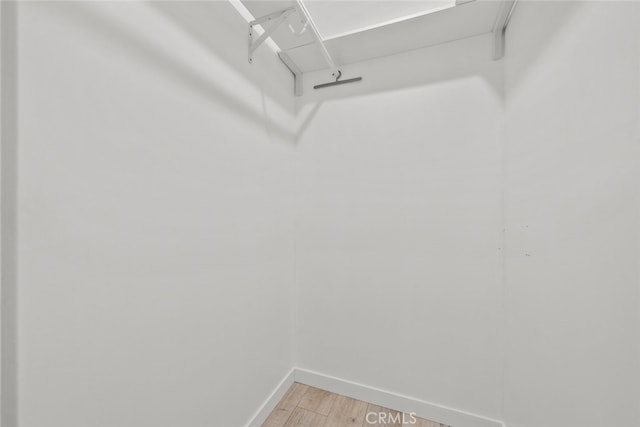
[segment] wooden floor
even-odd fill
[[[294,383],[265,422],[262,427],[399,427],[448,427],[441,424],[404,414],[404,425],[402,413],[316,388],[298,383]]]

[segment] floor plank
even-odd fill
[[[306,392],[309,386],[298,383],[294,383],[289,389],[285,395],[261,427],[283,427],[294,411],[302,397]]]
[[[416,418],[416,423],[411,426],[416,427],[447,427],[443,425],[442,424],[427,420],[420,418]]]
[[[337,396],[336,394],[320,389],[313,387],[309,387],[298,404],[298,407],[323,415],[328,415],[332,407]]]
[[[326,420],[326,416],[310,411],[297,407],[293,412],[291,416],[285,425],[285,427],[324,427]]]
[[[324,427],[346,427],[357,426],[359,427],[363,425],[368,405],[367,403],[340,395],[337,396],[328,416]]]

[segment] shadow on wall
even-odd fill
[[[246,59],[246,23],[228,2],[157,2],[129,5],[120,5],[73,2],[68,4],[55,3],[58,16],[103,35],[108,43],[116,44],[118,49],[130,54],[138,60],[148,62],[159,72],[166,74],[170,80],[215,103],[220,104],[258,123],[268,122],[269,130],[292,144],[295,139],[295,131],[292,127],[293,97],[291,90],[293,79],[286,67],[278,61],[261,60],[258,66],[251,66]],[[139,28],[133,20],[125,22],[110,17],[108,7],[146,7],[145,17],[154,20],[153,25]],[[172,29],[173,40],[167,45],[167,33],[157,34],[153,32],[154,27],[159,31]],[[271,52],[258,52],[258,58],[262,57]]]
[[[300,142],[309,126],[313,121],[313,120],[322,106],[322,102],[316,102],[312,104],[307,104],[298,109],[296,116],[296,132],[295,139],[297,145]]]
[[[13,427],[17,426],[17,283],[16,279],[17,265],[17,151],[17,3],[8,1],[1,1],[0,5],[1,77],[0,133],[1,149],[1,233],[2,237],[1,252],[1,382],[1,417],[0,422],[2,426]]]
[[[247,32],[248,24],[228,2],[172,2],[154,2],[149,4],[161,13],[179,28],[196,43],[215,55],[233,68],[235,72],[251,82],[267,96],[272,99],[286,109],[291,107],[291,102],[293,82],[288,78],[273,78],[274,73],[277,77],[288,76],[289,70],[278,60],[275,64],[258,59],[257,65],[248,64]],[[263,46],[260,53],[274,55],[267,46]]]
[[[293,97],[293,82],[291,78],[283,79],[282,76],[289,76],[289,70],[278,60],[276,66],[270,66],[258,58],[255,65],[249,65],[247,59],[247,24],[234,9],[230,8],[227,2],[187,2],[188,7],[185,7],[185,2],[155,2],[151,4],[178,26],[196,42],[208,50],[213,52],[231,66],[241,75],[248,80],[256,82],[263,91],[263,103],[264,119],[269,133],[274,120],[269,117],[267,99],[271,99],[281,103],[282,108],[294,108],[289,98]],[[298,114],[291,131],[294,142],[299,140],[320,107],[321,103],[316,103],[313,107]],[[262,46],[263,55],[276,55],[266,46]],[[211,24],[216,21],[216,25]]]

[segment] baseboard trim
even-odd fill
[[[292,369],[280,382],[247,424],[246,427],[261,427],[273,410],[284,396],[293,383],[295,375],[295,369]]]
[[[293,381],[319,388],[335,393],[407,413],[413,412],[419,417],[431,420],[454,427],[506,427],[504,422],[494,419],[425,401],[345,380],[304,369],[296,368],[293,372]]]

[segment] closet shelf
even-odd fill
[[[314,18],[301,0],[247,1],[241,0],[244,6],[256,20],[249,23],[249,61],[254,50],[269,36],[279,49],[278,55],[295,77],[295,95],[302,95],[302,80],[304,73],[328,69],[335,76],[341,66],[480,35],[493,33],[493,58],[497,60],[504,56],[506,29],[517,0],[458,0],[449,7],[439,10],[364,28],[341,35],[323,39],[315,25]],[[257,25],[263,26],[263,34],[257,39],[255,29]],[[340,7],[333,6],[339,12]]]

